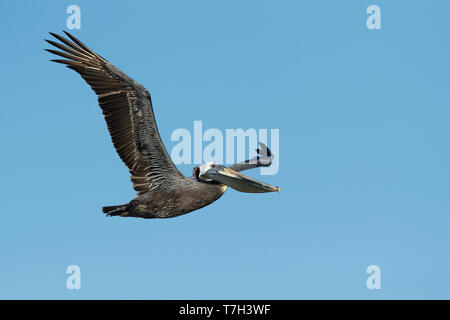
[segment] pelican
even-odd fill
[[[194,168],[192,177],[186,177],[176,168],[161,140],[154,115],[150,94],[143,86],[129,77],[105,59],[90,49],[74,36],[65,31],[67,38],[54,33],[49,34],[61,42],[46,40],[44,41],[61,50],[44,49],[65,59],[50,60],[63,64],[79,73],[97,95],[113,144],[119,156],[128,168],[131,175],[132,184],[137,196],[127,204],[103,207],[103,212],[108,216],[147,218],[167,218],[176,217],[204,207],[219,199],[229,187],[241,192],[254,193],[279,192],[280,188],[248,177],[238,172],[245,170],[270,165],[273,159],[273,155],[266,145],[260,142],[257,156],[249,160],[237,163],[229,167],[216,163],[208,162]]]

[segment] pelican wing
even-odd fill
[[[129,77],[102,57],[91,50],[80,41],[69,33],[65,32],[69,39],[63,37],[53,33],[49,33],[62,43],[58,43],[50,40],[45,40],[62,51],[47,49],[46,50],[66,59],[51,60],[63,64],[79,73],[97,94],[99,104],[102,110],[115,148],[120,157],[130,170],[133,187],[139,195],[149,190],[158,189],[168,189],[178,179],[184,177],[178,170],[171,160],[163,144],[157,128],[149,92],[141,85]]]
[[[228,167],[233,170],[238,172],[254,168],[263,167],[267,167],[271,165],[274,157],[269,148],[263,143],[259,141],[260,148],[255,150],[258,154],[257,156],[249,160],[246,160],[232,165],[232,166]]]

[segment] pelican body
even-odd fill
[[[150,94],[142,85],[132,79],[69,33],[64,31],[68,39],[53,33],[49,33],[61,43],[46,39],[49,44],[61,50],[46,49],[46,51],[65,58],[52,60],[76,71],[88,83],[98,96],[98,101],[104,115],[113,144],[119,156],[129,169],[134,189],[138,195],[127,204],[103,207],[103,212],[108,216],[148,218],[168,218],[182,215],[204,207],[218,200],[229,187],[241,192],[253,193],[280,192],[279,188],[243,175],[240,171],[263,166],[270,166],[273,156],[267,146],[260,142],[257,156],[229,167],[209,162],[194,168],[192,177],[186,177],[180,173],[170,158],[162,142],[155,120]]]

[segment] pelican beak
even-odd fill
[[[209,170],[202,175],[206,177],[215,181],[226,185],[240,192],[253,193],[280,192],[280,188],[254,179],[246,176],[235,171],[225,166],[217,165],[216,167]]]

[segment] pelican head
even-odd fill
[[[280,192],[280,188],[257,180],[244,175],[223,165],[212,162],[208,162],[194,168],[194,174],[199,182],[218,183],[226,185],[240,192],[253,193]]]

